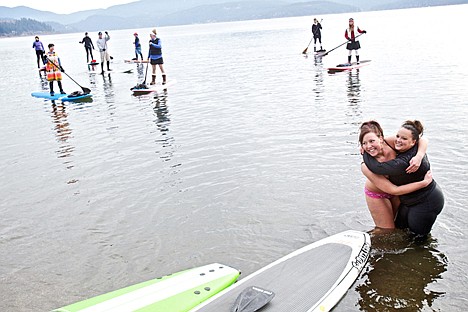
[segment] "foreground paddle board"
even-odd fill
[[[328,72],[338,72],[345,71],[349,70],[356,69],[369,65],[370,65],[371,60],[364,60],[359,63],[355,62],[348,64],[340,64],[335,67],[330,67],[328,68]]]
[[[102,312],[106,311],[119,312],[141,311],[150,312],[178,312],[187,311],[234,283],[240,274],[239,271],[228,266],[217,263],[213,263],[208,265],[187,270],[158,278],[131,286],[73,304],[63,307],[52,312]]]
[[[51,100],[72,101],[76,101],[78,100],[92,97],[92,94],[84,94],[77,96],[72,96],[69,94],[65,94],[55,93],[52,97],[49,92],[34,92],[30,94],[34,97],[47,99]]]
[[[284,311],[305,312],[315,311],[319,312],[330,311],[339,301],[356,280],[368,259],[371,245],[369,234],[362,232],[350,230],[323,239],[300,249],[276,261],[241,280],[232,286],[198,306],[190,311],[210,312],[244,311],[232,309],[237,299],[243,291],[253,287],[259,289],[264,293],[270,292],[274,294],[274,298],[259,311]]]
[[[155,85],[151,85],[147,84],[148,88],[146,89],[135,89],[131,90],[135,96],[148,94],[154,92],[160,92],[165,90],[169,88],[168,87],[175,85],[177,82],[176,80],[170,80],[165,84],[164,85],[161,83],[156,83]]]

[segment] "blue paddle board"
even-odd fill
[[[74,96],[70,94],[67,94],[55,93],[52,97],[49,92],[34,92],[30,94],[34,97],[47,99],[51,100],[72,101],[76,101],[78,100],[92,97],[92,94],[83,94],[76,96]]]

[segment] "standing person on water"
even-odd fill
[[[318,40],[320,45],[320,50],[319,48],[318,52],[322,52],[324,51],[322,47],[321,36],[321,31],[322,27],[320,22],[318,22],[317,18],[314,18],[314,22],[312,25],[312,30],[314,41],[314,52],[317,52],[316,47],[317,40]]]
[[[161,71],[163,80],[162,85],[166,84],[166,75],[164,71],[163,64],[164,64],[162,55],[162,51],[161,40],[157,36],[156,28],[155,30],[154,28],[150,34],[151,38],[149,42],[149,50],[148,59],[152,66],[152,80],[150,86],[156,84],[156,65],[158,65]]]
[[[88,36],[88,32],[85,32],[85,37],[79,42],[80,44],[83,43],[84,45],[87,57],[87,63],[91,62],[89,56],[91,56],[91,60],[95,59],[94,58],[92,52],[93,49],[94,51],[94,46],[92,41],[90,37]]]
[[[358,34],[367,33],[366,30],[362,30],[358,27],[354,25],[354,19],[350,17],[348,27],[345,32],[345,38],[350,42],[348,42],[346,47],[349,52],[348,57],[348,63],[351,63],[352,53],[353,49],[355,51],[356,59],[357,64],[359,64],[359,56],[358,49],[360,49],[360,44],[356,37],[357,37],[356,31]]]
[[[45,56],[46,62],[46,68],[47,80],[49,81],[50,93],[51,96],[54,96],[53,83],[56,80],[61,94],[66,94],[63,89],[61,81],[62,77],[61,72],[65,72],[61,64],[60,58],[58,56],[55,52],[53,43],[48,44],[49,51]]]
[[[45,49],[41,41],[40,41],[38,36],[36,36],[32,46],[35,50],[37,59],[37,62],[38,68],[41,68],[40,63],[39,61],[42,60],[42,64],[45,64],[45,59],[44,52],[45,54]]]
[[[135,58],[134,60],[138,61],[138,55],[140,55],[141,59],[141,61],[143,61],[143,57],[141,49],[141,45],[140,40],[138,36],[138,33],[135,32],[134,35],[135,39],[134,43],[135,49]]]
[[[98,35],[99,37],[96,42],[98,48],[100,52],[101,60],[101,70],[102,68],[101,74],[104,74],[104,63],[106,60],[107,66],[107,70],[111,72],[110,65],[110,56],[108,50],[107,41],[109,41],[110,37],[107,31],[105,31],[105,37],[103,38],[102,32],[99,32]]]

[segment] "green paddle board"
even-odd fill
[[[208,265],[186,270],[144,282],[69,305],[52,311],[53,312],[102,312],[106,311],[121,312],[137,311],[142,312],[179,312],[188,311],[199,304],[231,285],[235,282],[240,274],[240,271],[225,265],[217,263],[213,263]]]

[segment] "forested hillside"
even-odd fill
[[[39,22],[35,20],[27,18],[22,18],[18,20],[10,19],[6,19],[0,20],[0,36],[9,36],[28,35],[26,34],[35,35],[45,33],[49,33],[53,32],[53,28],[49,25],[45,23]]]

